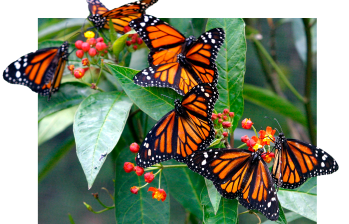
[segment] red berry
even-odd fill
[[[143,42],[144,41],[140,38],[137,38],[137,42],[140,46]]]
[[[223,132],[222,134],[224,137],[228,137],[228,133],[227,132]]]
[[[137,166],[133,168],[135,169],[134,170],[138,176],[139,176],[143,175],[144,171],[145,170],[141,167]]]
[[[137,45],[133,45],[133,49],[136,50],[137,50],[138,46]]]
[[[134,153],[138,153],[138,152],[140,148],[140,146],[136,143],[132,143],[130,146],[130,151]]]
[[[88,52],[91,57],[95,57],[93,56],[97,55],[97,52],[95,48],[90,48],[89,52]]]
[[[76,56],[79,58],[83,58],[84,54],[83,50],[77,50],[76,52]]]
[[[130,173],[131,172],[134,170],[134,164],[130,162],[125,162],[124,165],[124,167],[123,167],[126,173]]]
[[[126,45],[129,46],[131,45],[131,41],[126,41]]]
[[[89,43],[85,42],[83,43],[82,44],[82,49],[84,52],[88,52],[90,48],[90,47]]]
[[[82,45],[83,41],[81,40],[77,40],[75,43],[75,47],[78,49],[82,49]]]

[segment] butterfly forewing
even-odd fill
[[[173,158],[180,162],[185,162],[188,156],[190,155],[195,151],[206,149],[206,147],[210,144],[214,137],[214,130],[211,118],[212,111],[215,103],[218,98],[218,92],[216,88],[210,84],[201,84],[194,88],[183,98],[182,102],[176,101],[175,109],[171,111],[158,121],[156,125],[152,128],[141,145],[140,150],[137,156],[136,161],[138,166],[145,167]]]
[[[68,43],[66,42],[60,47],[54,47],[41,49],[37,51],[23,56],[14,62],[9,65],[5,70],[3,74],[4,79],[9,82],[14,84],[18,84],[28,86],[31,90],[40,94],[44,96],[49,95],[54,92],[58,90],[63,73],[66,63],[68,55]]]

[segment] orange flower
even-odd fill
[[[163,201],[165,200],[167,195],[166,194],[165,190],[156,188],[154,187],[149,187],[148,191],[152,191],[153,192],[152,195],[153,200],[154,198],[158,200],[158,201],[162,200]]]
[[[270,142],[273,141],[273,142],[275,141],[275,137],[273,135],[275,134],[276,130],[274,130],[269,126],[267,126],[266,131],[262,130],[259,131],[260,136],[259,137],[264,143],[264,145],[270,145]]]
[[[274,153],[270,152],[266,152],[268,153],[262,153],[261,157],[262,157],[265,162],[270,163],[271,160],[273,160],[271,159],[275,157]]]
[[[253,147],[254,151],[256,151],[260,148],[261,148],[265,145],[262,139],[255,137],[257,136],[253,136],[250,138],[256,142],[256,143]]]

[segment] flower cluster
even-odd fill
[[[139,47],[139,46],[143,44],[143,40],[139,37],[137,33],[135,34],[129,34],[127,39],[126,42],[126,46],[133,49],[133,50],[137,50]]]
[[[211,118],[214,124],[215,134],[215,138],[217,139],[221,139],[221,140],[228,137],[231,128],[233,124],[234,118],[234,112],[230,112],[229,109],[225,109],[224,108],[223,113],[212,113]]]
[[[241,137],[241,141],[245,143],[249,150],[253,152],[259,150],[257,149],[263,148],[265,152],[261,155],[264,160],[268,163],[275,157],[274,153],[270,152],[270,141],[274,142],[275,140],[274,133],[275,135],[275,130],[268,126],[266,130],[262,130],[258,131],[259,135],[258,137],[256,132],[256,136],[252,136],[250,139],[247,135],[245,135]],[[253,122],[249,119],[245,118],[242,122],[242,127],[246,129],[250,129],[251,128],[255,129],[253,126]],[[265,149],[265,146],[267,146],[267,149]]]
[[[141,176],[144,174],[144,181],[147,183],[142,186],[134,186],[130,188],[130,192],[134,194],[138,194],[138,191],[146,186],[153,181],[157,174],[158,174],[163,170],[159,169],[158,173],[153,174],[153,171],[144,173],[144,169],[142,167],[136,166],[133,163],[129,162],[125,162],[123,168],[126,173],[130,173],[134,171],[136,175]],[[147,191],[152,191],[152,198],[155,199],[163,201],[166,199],[166,194],[165,190],[158,188],[153,187],[149,187]],[[136,143],[132,143],[130,146],[130,151],[133,153],[138,153],[140,146]]]
[[[75,76],[77,79],[81,79],[85,75],[86,71],[90,69],[90,65],[91,59],[96,65],[99,60],[100,57],[104,57],[108,52],[108,47],[106,43],[104,41],[103,37],[99,37],[95,39],[95,33],[91,31],[88,31],[84,33],[86,40],[87,41],[77,40],[75,43],[76,52],[76,56],[81,59],[81,64],[85,67],[81,68],[75,68],[74,65],[68,65],[68,70],[72,72],[70,73]],[[99,55],[98,59],[94,58]]]

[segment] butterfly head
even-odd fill
[[[186,38],[186,47],[189,47],[195,40],[196,42],[196,38],[193,36],[188,36],[190,37]]]
[[[66,41],[61,45],[61,49],[60,49],[62,53],[62,59],[67,60],[68,60],[69,52],[68,54],[69,45],[68,41]]]
[[[92,15],[88,17],[88,20],[92,22],[96,28],[103,28],[106,22],[106,17],[102,17],[98,14],[94,14],[96,15]]]
[[[177,59],[180,64],[184,65],[188,62],[186,62],[186,57],[182,54],[181,53],[177,55]]]

